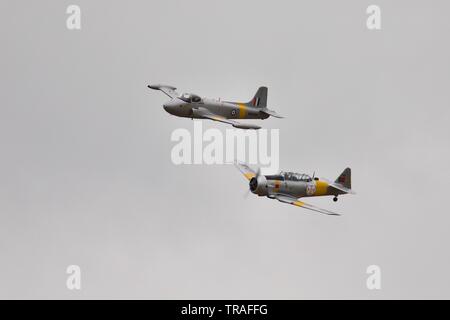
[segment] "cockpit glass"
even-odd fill
[[[190,94],[186,93],[182,93],[184,94],[181,94],[179,98],[184,101],[186,102],[190,102]]]
[[[193,103],[191,102],[197,103],[201,101],[201,99],[198,95],[186,93],[183,93],[179,98],[184,101],[188,103]]]
[[[285,180],[296,181],[303,181],[308,182],[312,181],[312,179],[309,175],[305,174],[296,173],[290,172],[281,172],[280,175],[284,177]]]

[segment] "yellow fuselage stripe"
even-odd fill
[[[243,104],[238,104],[239,110],[239,118],[242,119],[246,117],[248,112],[247,111],[247,107]]]
[[[281,181],[277,180],[275,180],[274,185],[274,190],[275,192],[279,191],[279,190],[281,186]]]
[[[316,181],[315,182],[316,186],[316,190],[314,194],[312,195],[317,196],[328,195],[328,183],[323,181],[318,180]]]

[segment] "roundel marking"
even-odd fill
[[[316,192],[316,188],[315,184],[307,184],[306,189],[306,194],[308,195],[312,195]]]

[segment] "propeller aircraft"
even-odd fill
[[[351,188],[351,169],[347,168],[342,172],[334,182],[328,180],[316,178],[314,173],[312,177],[306,174],[282,171],[278,174],[274,175],[262,175],[259,168],[257,171],[252,170],[247,164],[235,162],[236,166],[249,182],[249,188],[251,192],[259,196],[265,196],[271,199],[275,199],[281,202],[304,208],[324,214],[329,215],[339,216],[340,214],[324,209],[312,205],[299,200],[299,198],[307,197],[326,196],[334,196],[333,201],[338,201],[338,195],[345,194],[356,194]]]

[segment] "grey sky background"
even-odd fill
[[[1,1],[0,6],[0,149],[0,298],[237,298],[297,299],[312,298],[450,298],[448,179],[450,173],[449,124],[450,45],[448,41],[450,2],[444,1],[89,1]],[[352,167],[355,196],[342,196],[336,204],[329,197],[309,199],[310,203],[345,214],[336,219],[251,195],[244,199],[247,183],[233,166],[173,165],[170,160],[170,133],[177,128],[193,129],[193,121],[171,116],[161,108],[167,97],[145,87],[150,83],[168,83],[184,91],[231,100],[248,100],[260,85],[269,86],[269,106],[287,117],[260,122],[266,128],[280,128],[280,168],[334,178],[347,166]],[[382,7],[382,31],[369,31],[366,27],[366,7],[372,3]],[[366,267],[374,263],[382,267],[382,290],[372,292],[366,288]],[[73,263],[82,269],[82,291],[69,291],[66,287],[66,268]],[[82,30],[69,32],[66,26],[68,4],[78,4],[82,11]],[[204,121],[204,128],[216,127],[225,132],[226,125]]]

